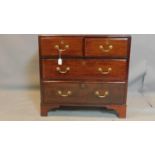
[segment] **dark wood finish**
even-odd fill
[[[92,57],[100,57],[117,58],[127,58],[128,56],[128,48],[127,50],[128,44],[128,38],[86,38],[85,41],[85,56]],[[112,48],[111,50],[109,47],[110,45]],[[101,50],[100,47],[100,46],[102,46]]]
[[[41,111],[40,109],[41,113],[41,116],[47,116],[48,115],[48,111],[51,110],[58,109],[60,106],[57,104],[58,105],[54,104],[45,104],[47,105],[41,104]]]
[[[40,51],[41,56],[50,56],[48,57],[53,56],[58,56],[58,51],[55,47],[55,45],[59,45],[60,49],[65,49],[65,51],[62,51],[62,56],[83,56],[82,46],[83,44],[82,45],[83,38],[81,37],[40,37]],[[66,45],[70,46],[67,48],[65,48],[65,44]]]
[[[58,104],[77,104],[82,105],[80,104],[90,105],[94,105],[99,104],[97,105],[112,104],[112,103],[119,104],[124,104],[125,86],[125,84],[123,83],[113,83],[93,82],[74,82],[70,81],[72,82],[45,82],[44,85],[44,94],[43,92],[44,99],[44,103],[47,104],[53,103]],[[62,95],[69,95],[67,96],[61,96],[59,93],[58,95],[58,91],[62,91]],[[70,95],[66,94],[68,93],[69,90],[71,93]],[[104,92],[108,92],[108,93],[107,97]],[[99,94],[97,95],[95,94],[98,90]],[[105,94],[105,98],[101,96],[104,96]]]
[[[129,65],[130,53],[131,37],[128,35],[47,35],[39,36],[39,45],[40,67],[40,74],[41,96],[41,116],[47,116],[49,110],[57,109],[64,106],[75,107],[98,107],[110,109],[115,111],[121,119],[126,117],[126,105],[127,93],[128,79]],[[62,54],[63,61],[63,65],[58,67],[65,67],[68,65],[72,65],[70,71],[63,75],[57,74],[54,70],[57,65],[57,61],[58,53],[55,49],[51,49],[51,45],[62,40],[63,39],[64,43],[70,42],[72,46],[63,53]],[[97,65],[104,65],[108,66],[109,64],[115,67],[115,74],[111,72],[103,78],[95,72]],[[55,92],[57,88],[61,88],[62,94],[65,95],[66,91],[70,86],[74,91],[79,92],[67,101],[63,99],[59,99],[58,96],[54,96]],[[99,43],[108,43],[104,40],[110,40],[110,43],[113,43],[113,48],[106,54],[100,54],[94,47],[100,42],[97,40],[103,40]],[[105,101],[102,97],[103,102],[98,99],[95,95],[92,95],[95,90],[99,89],[99,95],[105,95],[103,90],[101,89],[105,88],[109,90],[111,96],[106,97]],[[87,45],[87,39],[90,39],[89,43]],[[85,94],[89,96],[86,100]],[[86,70],[86,73],[82,72]],[[89,49],[94,48],[94,50]],[[79,103],[77,98],[79,98]],[[115,78],[114,75],[117,75]],[[77,41],[74,40],[77,39]],[[94,41],[91,40],[94,39]],[[63,43],[62,46],[63,49]],[[73,102],[70,101],[73,100]]]
[[[116,111],[119,118],[125,118],[126,116],[126,104],[122,105],[118,105],[115,104],[111,105],[106,105],[104,106],[108,109],[111,109]]]
[[[38,36],[40,37],[38,38],[45,37],[76,37],[91,38],[129,38],[127,39],[131,38],[131,36],[127,34],[116,34],[118,35],[114,34],[109,34],[111,35],[107,34],[48,34],[50,35],[44,34],[46,35],[42,34]]]
[[[75,80],[94,80],[113,81],[126,81],[127,79],[127,71],[126,73],[127,64],[126,60],[105,60],[87,59],[88,60],[80,59],[77,60],[73,59],[67,59],[63,60],[63,65],[59,66],[57,60],[53,59],[45,59],[47,60],[42,60],[43,72],[43,79],[46,80],[59,79],[57,80],[69,79],[73,78]],[[61,71],[66,71],[66,73],[64,74],[58,73],[60,72],[55,69],[58,67],[60,67]],[[103,72],[107,73],[109,68],[113,69],[106,74],[103,74]],[[101,71],[97,70],[100,68],[104,69]],[[70,67],[70,70],[67,71],[67,67]]]

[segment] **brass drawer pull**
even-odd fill
[[[57,91],[58,95],[60,95],[62,97],[67,97],[72,95],[72,92],[71,91],[67,91],[65,95],[61,90],[59,90]]]
[[[70,69],[70,67],[66,67],[66,68],[63,72],[63,69],[62,71],[60,67],[56,67],[56,71],[62,74],[66,74]]]
[[[59,44],[54,45],[54,48],[61,52],[66,51],[69,47],[69,45],[67,43],[65,46],[64,41],[60,41],[60,43],[61,45],[58,45]],[[64,48],[60,48],[60,47],[62,45]]]
[[[106,70],[108,71],[102,71],[104,70],[100,67],[99,66],[98,70],[101,74],[105,75],[109,74],[112,70],[112,68],[110,67]]]
[[[107,91],[104,92],[104,95],[101,95],[99,91],[95,91],[95,95],[100,98],[106,98],[109,94],[109,92]]]
[[[113,49],[113,45],[108,45],[108,47],[106,47],[103,45],[99,45],[99,49],[103,51],[104,52],[108,52]]]

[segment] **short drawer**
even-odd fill
[[[62,65],[58,65],[58,63],[56,59],[46,59],[42,60],[42,74],[43,80],[55,80],[53,79],[62,80],[67,80],[71,79],[78,80],[94,80],[113,81],[126,81],[127,79],[127,62],[124,58],[124,60],[112,60],[92,59],[87,60],[79,59],[64,59]]]
[[[54,36],[50,37],[46,36],[42,36],[39,38],[40,48],[40,55],[45,57],[48,56],[53,56],[58,57],[60,51],[63,58],[63,56],[68,56],[70,57],[75,56],[83,56],[82,45],[82,41],[83,41],[82,37],[57,37],[59,36],[55,37]]]
[[[99,57],[116,58],[127,58],[128,56],[128,38],[86,38],[85,41],[85,56],[92,57]]]
[[[93,82],[83,82],[85,83],[79,82],[45,82],[43,85],[43,89],[44,103],[47,104],[68,104],[72,105],[75,104],[94,105],[113,104],[124,104],[125,90],[126,83],[113,83]]]

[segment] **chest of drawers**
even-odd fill
[[[56,109],[62,106],[77,107],[98,107],[110,109],[115,111],[119,117],[126,118],[126,100],[127,96],[128,74],[130,51],[131,37],[127,35],[53,35],[49,36],[39,36],[39,45],[40,67],[40,74],[41,96],[41,116],[47,116],[49,110]]]

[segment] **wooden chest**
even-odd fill
[[[49,110],[55,109],[63,106],[94,107],[98,107],[110,109],[115,110],[119,117],[126,118],[126,101],[127,95],[128,75],[129,65],[130,51],[131,37],[127,35],[53,35],[49,36],[39,36],[39,44],[40,66],[40,73],[41,95],[41,116],[47,116]]]

